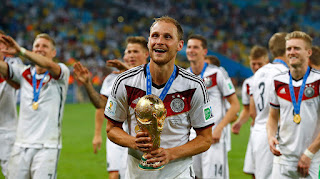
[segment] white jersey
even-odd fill
[[[300,157],[307,148],[314,140],[318,135],[320,131],[320,99],[319,95],[320,91],[320,73],[316,71],[312,68],[307,79],[302,99],[300,110],[301,122],[297,125],[293,120],[293,106],[289,90],[289,72],[284,72],[274,77],[271,90],[270,103],[271,107],[280,108],[279,133],[279,147],[281,154],[279,163],[283,164],[296,165]],[[292,82],[294,89],[296,100],[298,95],[303,79],[295,81],[294,79]],[[320,152],[317,152],[311,162],[320,162]]]
[[[116,78],[119,74],[116,74],[112,73],[108,75],[104,80],[102,84],[101,91],[100,89],[100,94],[103,95],[108,98],[110,96],[112,88],[112,84],[113,84]]]
[[[0,133],[15,132],[17,125],[17,111],[16,107],[17,95],[17,89],[14,88],[7,83],[5,79],[0,76]],[[19,58],[14,58],[6,57],[4,61],[9,64],[22,64],[21,59]]]
[[[252,95],[255,103],[256,113],[255,123],[253,127],[253,130],[258,131],[262,131],[266,132],[266,124],[268,119],[269,113],[270,93],[273,80],[273,77],[280,73],[285,72],[289,70],[286,66],[280,63],[270,63],[262,67],[254,74],[251,85],[250,92]]]
[[[242,104],[245,105],[249,105],[250,103],[250,89],[253,77],[253,76],[250,77],[244,80],[243,84],[242,85],[241,93],[242,97]]]
[[[167,111],[167,115],[161,135],[161,142],[160,147],[169,148],[180,146],[185,144],[189,141],[190,127],[203,128],[211,126],[214,124],[214,116],[216,115],[211,113],[213,108],[210,104],[206,89],[201,79],[200,79],[181,68],[177,67],[176,77],[173,82],[163,102]],[[105,109],[105,116],[110,120],[121,122],[128,120],[129,130],[129,134],[132,136],[136,136],[135,127],[138,125],[134,113],[134,109],[139,99],[145,95],[146,95],[146,65],[136,67],[120,74],[114,83],[111,96],[108,98],[108,102]],[[161,171],[148,171],[148,174],[154,175],[150,178],[166,178],[166,176],[170,176],[170,178],[174,178],[187,169],[192,164],[192,156],[169,162]],[[128,161],[129,170],[138,178],[145,177],[147,176],[143,176],[145,171],[141,170],[137,167],[131,168],[129,167],[135,165],[129,162],[139,161],[143,153],[137,150],[129,149],[129,155],[137,159]],[[165,85],[158,86],[154,84],[152,86],[152,94],[159,96]]]
[[[17,135],[15,144],[22,147],[39,148],[45,147],[46,148],[61,148],[62,145],[61,140],[61,125],[65,100],[66,100],[66,96],[68,87],[68,81],[70,72],[66,65],[59,63],[60,68],[61,70],[59,78],[54,79],[49,72],[43,80],[43,85],[41,89],[38,102],[39,106],[36,111],[32,107],[34,96],[32,82],[32,77],[35,73],[35,67],[20,65],[9,65],[9,78],[19,83],[21,88],[21,99],[19,119],[17,130]],[[38,86],[41,79],[43,78],[44,74],[36,74],[37,86]]]

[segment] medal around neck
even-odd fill
[[[33,110],[37,110],[39,105],[39,103],[37,102],[33,102],[32,106]]]
[[[301,120],[301,116],[299,114],[295,114],[293,120],[295,123],[299,124]]]
[[[164,104],[161,99],[154,95],[146,95],[139,100],[135,108],[135,116],[137,120],[138,126],[137,128],[136,126],[136,132],[141,131],[149,132],[148,133],[151,138],[153,145],[152,150],[158,149],[160,146],[160,136],[163,129],[163,127],[167,112],[165,108]],[[146,162],[146,158],[144,156],[148,153],[144,153],[141,160],[140,161],[139,168],[143,170],[149,170],[149,171],[162,169],[165,166],[159,166],[161,167],[153,168],[154,164],[158,164],[160,162],[152,163],[148,163]]]

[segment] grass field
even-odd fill
[[[94,122],[95,108],[90,104],[66,104],[63,122],[63,128],[62,132],[63,136],[63,146],[58,166],[58,179],[105,179],[109,177],[106,171],[105,144],[103,144],[102,149],[96,154],[93,153],[92,146],[92,139],[94,132]],[[247,124],[241,129],[240,136],[232,135],[232,149],[229,153],[229,157],[230,179],[247,179],[252,178],[242,172],[243,164],[249,133],[249,125]],[[1,173],[0,175],[0,179],[4,179]],[[103,132],[104,136],[104,142],[105,140],[105,132]]]

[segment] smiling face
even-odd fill
[[[193,61],[204,60],[207,53],[207,49],[204,49],[202,44],[201,40],[195,39],[189,39],[187,44],[187,48],[186,51],[187,57],[189,61]]]
[[[37,38],[34,42],[33,46],[33,50],[32,51],[38,54],[42,54],[40,55],[50,58],[48,59],[53,59],[56,55],[56,51],[53,46],[51,42],[48,40],[44,38]]]
[[[181,50],[183,46],[183,40],[179,40],[178,38],[178,34],[176,26],[172,23],[165,22],[163,21],[158,21],[150,30],[150,34],[148,43],[149,53],[152,61],[159,65],[163,65],[175,59],[177,52]]]
[[[309,47],[308,49],[306,43],[303,39],[295,38],[293,38],[286,41],[286,56],[289,62],[290,66],[295,67],[297,67],[302,65],[309,62],[308,61],[308,60],[312,53],[312,51]]]
[[[148,58],[148,51],[143,48],[140,44],[136,43],[128,43],[128,44],[125,51],[125,56],[124,58],[126,63],[131,67],[135,67],[146,63],[146,59]]]

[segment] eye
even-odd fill
[[[153,38],[160,36],[157,34],[152,34],[151,37],[155,37]]]
[[[165,35],[166,40],[167,39],[171,39],[173,37],[170,35]]]

